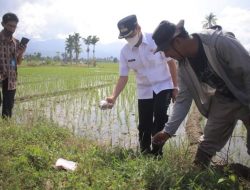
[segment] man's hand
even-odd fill
[[[170,137],[170,135],[164,131],[163,130],[159,132],[152,137],[152,143],[155,144],[161,145],[165,143]]]
[[[18,56],[23,56],[24,53],[26,49],[27,45],[19,44],[18,49],[18,53],[17,51]]]
[[[116,99],[114,96],[110,96],[106,98],[106,100],[108,103],[108,108],[111,109],[112,109],[113,105],[114,106]]]
[[[25,52],[27,46],[25,45],[19,44],[18,50],[17,53],[17,64],[20,65],[22,61],[24,52]]]
[[[172,92],[172,102],[173,104],[176,100],[176,96],[177,97],[179,91],[178,88],[174,88]]]

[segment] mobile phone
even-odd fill
[[[24,45],[28,45],[27,44],[29,41],[29,39],[25,37],[22,37],[20,44]]]

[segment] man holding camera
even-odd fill
[[[19,43],[19,41],[13,37],[15,31],[18,23],[18,18],[15,14],[11,13],[6,13],[2,18],[2,23],[3,29],[0,33],[0,80],[2,84],[2,93],[3,99],[1,100],[2,104],[2,118],[10,118],[12,115],[12,109],[14,105],[14,99],[16,90],[17,76],[17,65],[21,64],[23,54],[26,48],[26,45]]]

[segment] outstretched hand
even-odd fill
[[[178,88],[174,88],[172,92],[172,102],[173,104],[176,100],[176,96],[177,97],[179,91]]]
[[[164,131],[163,130],[155,134],[152,138],[152,143],[154,144],[161,145],[165,143],[170,137],[170,135]]]
[[[112,96],[110,96],[106,98],[106,100],[108,103],[108,108],[111,109],[112,109],[113,105],[114,106],[116,99]]]
[[[27,45],[19,44],[17,52],[18,56],[22,56],[24,53],[27,47]]]

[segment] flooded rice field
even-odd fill
[[[16,121],[22,123],[31,122],[35,120],[44,119],[57,123],[61,127],[70,129],[75,135],[79,135],[96,141],[103,144],[107,144],[111,146],[120,146],[128,148],[138,149],[138,135],[137,126],[138,122],[137,101],[134,79],[130,80],[126,87],[119,97],[113,109],[109,110],[102,110],[98,107],[100,100],[104,99],[111,94],[118,75],[108,73],[107,75],[99,74],[88,74],[86,78],[80,80],[80,76],[74,76],[74,82],[61,79],[59,76],[58,79],[47,79],[46,82],[42,82],[41,78],[33,81],[23,80],[19,87],[19,91],[17,95],[17,100],[14,109],[14,117]],[[228,160],[230,162],[238,162],[250,166],[250,159],[246,152],[246,129],[239,121],[230,140],[220,153],[216,154],[218,159]],[[188,117],[186,119],[176,133],[176,137],[169,140],[174,142],[176,146],[184,141],[187,141],[185,127]],[[171,104],[168,114],[171,114]],[[68,78],[65,75],[63,79]]]

